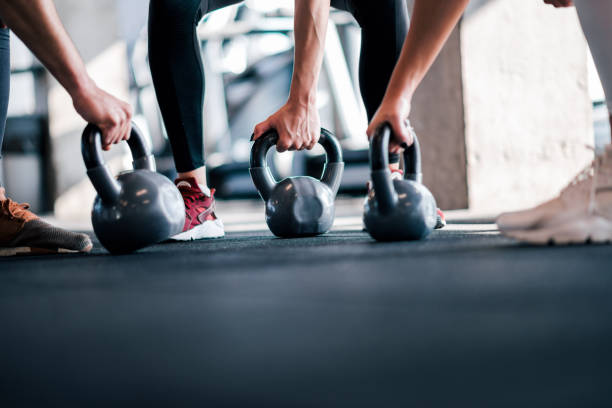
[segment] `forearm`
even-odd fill
[[[327,28],[330,6],[330,0],[295,0],[295,19],[294,23],[295,41],[295,60],[290,95],[290,100],[303,104],[312,103],[316,100],[316,92],[325,46],[325,36]]]
[[[62,25],[52,0],[0,0],[0,16],[6,25],[28,46],[33,53],[72,96],[85,91],[92,86],[92,82],[86,71],[85,66],[76,48]]]
[[[400,58],[395,68],[386,93],[386,98],[403,98],[409,101],[439,53],[469,2],[469,0],[450,0],[446,1],[416,0],[411,18],[410,30],[403,46]]]

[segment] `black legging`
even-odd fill
[[[9,95],[10,85],[10,37],[8,29],[0,29],[0,157],[1,159],[2,146],[5,130],[7,115]]]
[[[199,44],[195,28],[205,14],[242,0],[151,0],[149,12],[149,61],[157,97],[172,148],[177,172],[187,172],[205,165],[204,154],[202,114],[204,96],[204,77]],[[331,0],[332,7],[351,12],[362,29],[362,38],[359,76],[361,91],[368,117],[372,118],[382,99],[408,30],[408,17],[406,0]]]

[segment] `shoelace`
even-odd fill
[[[6,200],[2,201],[2,207],[4,213],[8,214],[11,219],[26,219],[26,220],[34,218],[33,214],[28,211],[31,206],[27,203],[18,203],[7,198]]]
[[[187,202],[192,204],[200,200],[201,195],[202,196],[206,197],[201,191],[188,187],[182,187],[179,189],[181,192],[184,200],[187,207]],[[215,189],[211,187],[210,192],[211,192],[210,197],[207,197],[212,199],[215,193]]]
[[[597,185],[597,179],[600,168],[605,158],[605,153],[595,157],[589,165],[588,165],[574,177],[566,187],[562,189],[561,194],[562,195],[566,194],[571,189],[584,182],[591,181],[589,188],[589,197],[588,210],[589,214],[595,214],[597,211],[596,195]],[[595,151],[594,147],[589,145],[584,145],[588,150]]]

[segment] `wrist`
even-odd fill
[[[305,106],[316,106],[317,90],[317,82],[318,84],[317,76],[313,75],[305,75],[294,72],[291,84],[289,96],[289,102],[293,104],[297,104]]]
[[[304,91],[297,91],[295,92],[291,91],[287,103],[287,104],[295,107],[308,108],[316,107],[316,92]]]
[[[389,86],[385,94],[383,99],[383,103],[390,103],[396,105],[410,105],[413,97],[413,91],[409,89],[400,89]]]
[[[71,75],[67,78],[62,81],[60,81],[73,100],[75,100],[92,97],[90,96],[94,94],[97,88],[95,83],[89,76],[86,72],[81,74],[75,74]]]

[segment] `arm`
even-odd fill
[[[102,129],[104,149],[108,150],[111,145],[129,137],[132,111],[130,106],[99,89],[87,73],[85,66],[79,54],[64,28],[59,18],[52,0],[0,0],[0,15],[5,24],[14,31],[66,90],[72,98],[75,109],[86,121],[97,125]]]
[[[544,0],[544,3],[552,5],[556,8],[563,7],[569,7],[573,6],[573,1],[571,0]]]
[[[296,0],[294,25],[295,37],[295,61],[289,98],[285,105],[277,112],[255,127],[254,136],[255,140],[270,129],[275,129],[279,135],[277,146],[278,151],[310,149],[317,143],[320,135],[320,121],[316,103],[316,91],[324,53],[325,39],[330,6],[330,0]]]
[[[395,139],[390,142],[390,150],[397,152],[402,144],[412,144],[412,137],[403,124],[410,112],[412,96],[442,48],[467,5],[470,0],[454,0],[444,1],[416,0],[411,20],[409,32],[403,46],[399,60],[394,70],[381,105],[374,116],[366,132],[370,138],[377,128],[385,122],[389,122],[394,131]]]

